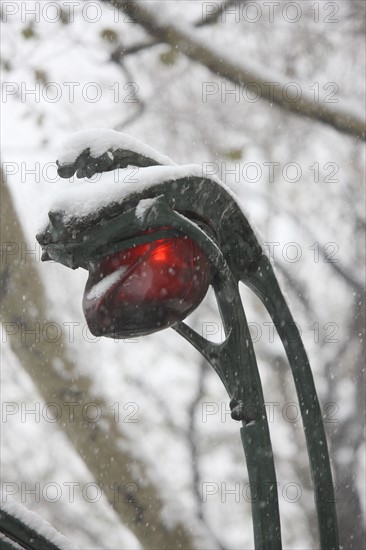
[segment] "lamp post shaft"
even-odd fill
[[[265,304],[284,346],[292,372],[299,401],[307,446],[311,471],[315,492],[315,502],[317,513],[321,549],[334,550],[339,548],[339,544],[334,489],[327,443],[321,411],[309,362],[299,331],[280,288],[269,259],[263,256],[261,260],[260,271],[264,276],[258,277],[258,272],[244,281],[258,296]],[[291,327],[291,336],[287,333]]]

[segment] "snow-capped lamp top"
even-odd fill
[[[130,165],[145,167],[159,165],[174,166],[175,164],[170,158],[160,153],[153,148],[126,134],[109,129],[96,129],[79,131],[64,143],[62,151],[57,161],[59,175],[64,178],[69,178],[77,171],[77,177],[91,178],[94,174],[114,170],[118,168],[125,168]]]

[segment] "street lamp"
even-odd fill
[[[81,266],[90,272],[83,299],[83,309],[92,334],[120,338],[148,334],[170,326],[191,343],[215,369],[229,394],[232,419],[242,422],[241,436],[247,464],[250,487],[256,491],[251,495],[255,549],[281,549],[281,539],[276,476],[262,388],[250,334],[238,288],[240,280],[253,290],[267,308],[284,346],[293,375],[302,416],[315,492],[321,549],[339,549],[334,493],[326,439],[312,373],[300,334],[278,284],[271,262],[264,252],[248,221],[230,190],[217,179],[203,176],[201,168],[193,165],[178,166],[166,157],[126,135],[110,130],[96,130],[76,133],[58,162],[60,177],[91,177],[99,173],[133,166],[137,169],[138,181],[107,186],[102,189],[86,183],[67,199],[67,194],[48,214],[49,220],[37,238],[43,249],[43,260],[54,260],[74,269]],[[219,344],[209,342],[182,321],[203,299],[209,285],[213,286],[225,332],[225,340]]]
[[[172,228],[158,229],[147,232],[155,241],[145,242],[117,251],[89,264],[89,276],[83,298],[83,310],[91,332],[96,336],[127,337],[131,335],[142,336],[173,325],[182,320],[197,307],[206,294],[210,280],[210,266],[207,256],[194,240],[184,235],[180,235]],[[166,234],[158,238],[157,234]]]

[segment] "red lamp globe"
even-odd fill
[[[96,336],[126,337],[146,335],[167,328],[182,320],[191,313],[204,298],[210,282],[210,267],[208,258],[196,242],[189,237],[183,235],[159,239],[116,252],[90,264],[89,275],[83,298],[83,309],[90,331]]]

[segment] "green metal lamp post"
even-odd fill
[[[198,167],[165,165],[162,155],[150,154],[130,137],[126,143],[107,145],[96,153],[92,145],[98,134],[89,133],[83,148],[75,157],[59,164],[60,177],[91,177],[95,174],[129,166],[137,167],[141,185],[120,185],[120,194],[80,214],[68,212],[67,207],[57,207],[49,212],[49,223],[37,237],[43,249],[43,260],[54,260],[74,269],[80,267],[89,270],[89,279],[84,296],[83,307],[92,334],[116,338],[123,338],[151,333],[170,326],[185,338],[203,355],[216,371],[228,392],[232,418],[242,423],[241,436],[247,464],[250,486],[257,489],[252,501],[255,548],[280,550],[281,537],[276,478],[268,424],[259,372],[248,326],[238,288],[240,280],[251,288],[267,308],[285,348],[298,394],[315,491],[321,549],[339,549],[333,484],[324,428],[310,365],[297,327],[279,286],[270,261],[263,251],[249,223],[230,191],[219,180],[203,177]],[[213,285],[225,332],[225,340],[219,344],[209,342],[182,321],[201,302],[209,284]],[[287,335],[291,325],[291,340]]]

